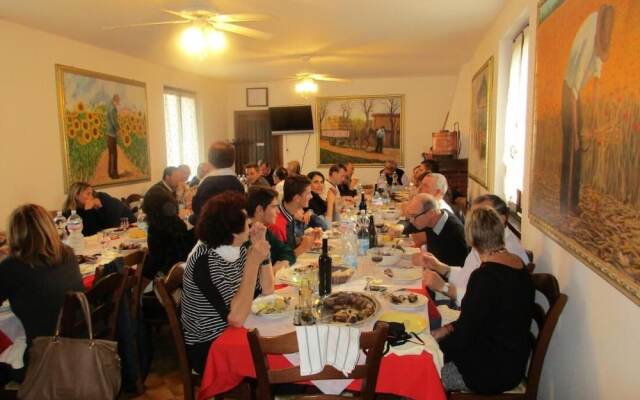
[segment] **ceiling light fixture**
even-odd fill
[[[311,94],[315,94],[318,90],[318,86],[314,79],[310,78],[305,78],[298,81],[295,85],[295,92],[303,96],[307,96]]]
[[[194,55],[204,55],[207,51],[218,52],[222,51],[226,46],[226,39],[224,33],[208,26],[203,26],[193,25],[183,31],[180,42],[183,50],[188,53]]]

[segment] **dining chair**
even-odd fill
[[[164,307],[161,303],[157,292],[143,294],[141,298],[144,312],[144,321],[158,330],[163,326],[169,323]],[[173,265],[165,277],[164,282],[167,290],[173,298],[177,309],[179,308],[182,285],[182,279],[184,272],[184,262],[179,262]]]
[[[297,337],[295,332],[273,337],[262,337],[257,329],[250,329],[247,334],[256,371],[257,385],[256,396],[257,400],[273,400],[274,396],[271,385],[313,380],[345,379],[345,374],[331,366],[327,366],[319,373],[307,376],[301,376],[299,366],[276,370],[270,369],[267,359],[267,354],[279,354],[298,353]],[[351,379],[363,379],[361,389],[360,396],[354,398],[367,400],[375,398],[375,389],[381,360],[383,355],[383,351],[388,332],[388,325],[381,323],[376,329],[370,332],[362,332],[360,338],[360,347],[367,353],[365,365],[357,365],[354,369],[346,378]],[[342,396],[314,395],[312,396],[300,396],[316,399],[340,399]]]
[[[466,392],[453,392],[449,394],[449,400],[536,400],[540,378],[549,344],[560,316],[568,300],[567,295],[560,292],[557,280],[553,275],[545,273],[532,274],[533,284],[536,290],[542,293],[548,304],[547,312],[540,303],[535,302],[533,321],[538,334],[530,333],[533,346],[533,351],[531,356],[527,375],[522,383],[513,390],[498,395],[482,395]]]
[[[142,276],[144,262],[146,258],[148,250],[146,249],[140,249],[142,250],[137,250],[123,257],[123,262],[125,266],[129,267],[133,274],[130,274],[127,280],[126,288],[131,290],[130,306],[131,314],[132,321],[138,321],[138,317],[140,312],[142,294],[144,290],[143,283],[143,274]]]

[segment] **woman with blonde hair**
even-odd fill
[[[504,239],[504,225],[497,212],[489,206],[480,206],[470,212],[466,219],[465,232],[467,243],[479,253],[482,264],[471,274],[463,300],[459,319],[432,332],[445,356],[445,363],[441,374],[443,385],[447,391],[471,391],[483,394],[496,394],[512,389],[518,385],[524,377],[531,346],[529,339],[529,330],[533,314],[534,290],[531,277],[520,258],[506,250]]]
[[[8,299],[13,312],[23,324],[29,346],[34,338],[40,336],[52,336],[55,330],[57,317],[67,291],[84,291],[79,267],[72,250],[61,242],[56,229],[46,210],[40,206],[32,204],[26,204],[15,209],[10,216],[7,234],[8,238],[9,254],[0,264],[0,304]]]
[[[118,227],[122,218],[126,218],[131,222],[135,222],[135,218],[131,211],[119,200],[103,192],[95,192],[91,186],[85,182],[75,182],[70,186],[67,197],[63,206],[63,214],[68,217],[72,210],[76,210],[77,214],[83,219],[83,235],[88,236],[93,235],[104,229]]]

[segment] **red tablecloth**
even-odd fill
[[[237,385],[246,377],[255,377],[255,371],[248,341],[246,329],[229,327],[211,346],[203,375],[198,399],[202,400],[207,399],[231,389]],[[425,352],[419,355],[398,356],[393,354],[383,357],[380,368],[376,391],[380,393],[389,393],[414,399],[427,400],[442,400],[446,398],[442,385],[431,355]],[[269,365],[275,369],[285,368],[293,366],[283,355],[268,355]],[[428,313],[430,320],[440,318],[440,314],[432,301],[429,301]],[[351,390],[359,390],[361,384],[360,380],[356,380],[347,388]],[[424,294],[423,290],[414,290]]]

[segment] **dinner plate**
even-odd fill
[[[403,311],[413,311],[418,310],[424,307],[428,302],[428,298],[425,296],[420,294],[405,290],[397,290],[384,296],[385,300],[387,300],[392,308]],[[402,295],[406,296],[411,295],[415,295],[418,299],[413,303],[406,300],[401,303],[394,303],[391,299],[391,295]]]
[[[380,321],[391,322],[404,323],[406,332],[413,332],[417,334],[421,333],[428,327],[428,323],[425,318],[418,314],[396,311],[390,311],[382,314],[378,319]]]
[[[257,316],[272,319],[282,318],[288,316],[291,312],[293,308],[290,296],[288,297],[289,301],[285,302],[285,297],[278,294],[272,294],[265,296],[261,296],[255,299],[252,304],[251,309],[252,313]],[[269,312],[264,312],[265,308],[268,308],[273,305],[277,301],[281,301],[285,303],[281,311]]]
[[[391,278],[393,281],[400,282],[411,282],[422,278],[422,270],[418,268],[394,268],[392,271],[393,275]]]

